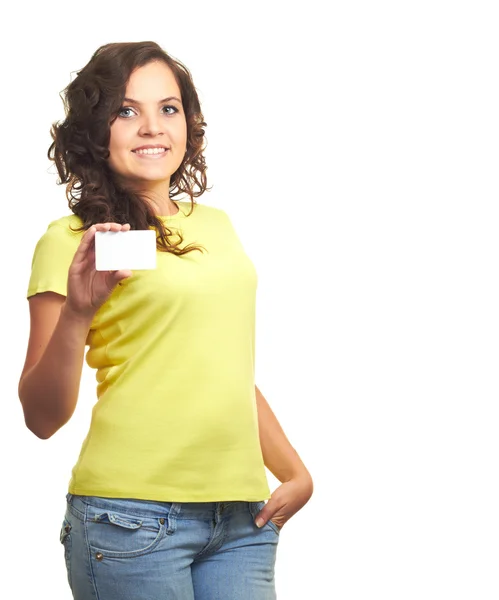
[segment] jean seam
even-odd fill
[[[71,504],[67,503],[67,511],[75,517],[79,519],[79,520],[83,522],[84,520],[84,514],[82,513],[75,507]]]
[[[85,510],[84,521],[82,526],[84,534],[85,546],[87,551],[87,555],[89,574],[90,585],[91,585],[97,600],[100,600],[99,595],[96,584],[96,578],[92,563],[92,557],[88,537],[86,524],[87,520],[88,505],[85,503]]]
[[[61,542],[63,545],[65,562],[67,573],[69,586],[72,588],[71,565],[71,543],[72,545],[71,532],[72,526],[65,515],[62,526],[64,531],[69,526],[69,531],[62,534],[61,530]]]

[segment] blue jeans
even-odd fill
[[[67,494],[67,507],[60,534],[60,540],[63,545],[69,584],[75,600],[276,600],[274,570],[280,529],[271,520],[260,530],[254,523],[254,518],[265,503],[234,501],[230,502],[178,503],[86,496]]]

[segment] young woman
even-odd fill
[[[36,245],[28,289],[31,325],[26,359],[18,387],[27,427],[40,438],[48,439],[70,419],[77,403],[84,355],[89,366],[96,369],[97,395],[90,426],[71,476],[60,540],[64,546],[69,585],[75,599],[124,600],[269,600],[275,597],[274,565],[281,527],[312,497],[313,481],[254,381],[256,274],[225,212],[193,200],[206,191],[204,119],[189,70],[153,42],[108,44],[99,48],[65,91],[66,120],[53,126],[49,157],[55,162],[73,214],[52,221]],[[95,233],[153,229],[157,235],[157,269],[135,271],[97,271],[95,267]],[[282,484],[271,494],[266,477],[265,465]],[[173,200],[183,193],[190,201]]]

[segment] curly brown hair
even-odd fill
[[[77,72],[77,76],[61,93],[66,117],[64,121],[53,123],[50,131],[53,141],[48,150],[48,157],[55,163],[59,176],[58,184],[66,184],[66,195],[70,210],[82,220],[83,226],[74,231],[86,230],[94,224],[108,222],[129,223],[131,229],[147,229],[154,225],[157,231],[157,250],[180,255],[203,248],[191,244],[183,248],[179,247],[183,240],[180,232],[174,234],[154,212],[144,196],[123,186],[108,165],[110,134],[110,128],[120,111],[130,76],[134,70],[151,62],[162,61],[171,69],[179,87],[187,125],[187,151],[180,165],[170,178],[170,198],[186,193],[190,197],[191,205],[190,215],[194,209],[194,198],[207,191],[206,162],[203,153],[205,146],[205,123],[196,89],[189,71],[182,63],[168,54],[154,41],[125,43],[109,43],[98,48],[87,65]],[[178,238],[174,244],[170,236]]]

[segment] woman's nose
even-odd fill
[[[141,135],[156,135],[162,132],[161,125],[159,117],[154,115],[144,116],[141,124],[140,131]]]

